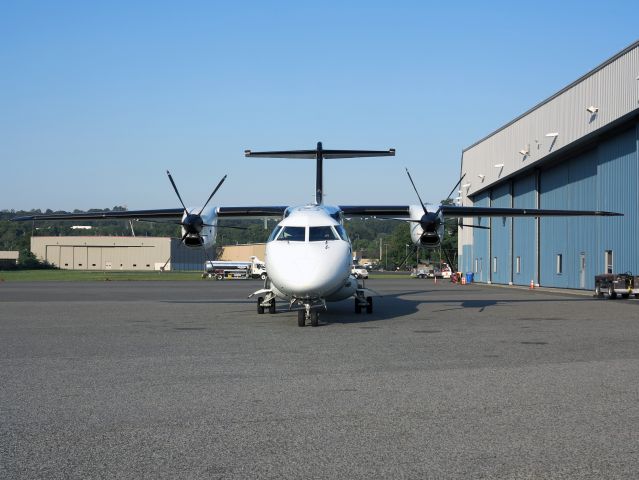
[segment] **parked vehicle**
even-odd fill
[[[356,277],[354,278],[361,279],[366,279],[369,277],[369,273],[367,269],[362,266],[357,265],[353,265],[352,267],[351,274]]]
[[[236,261],[206,261],[205,266],[206,274],[210,277],[214,277],[219,280],[226,278],[257,278],[266,279],[267,275],[265,263],[253,255],[248,262]]]
[[[622,274],[603,274],[595,276],[595,295],[601,297],[605,294],[607,295],[609,299],[614,299],[619,295],[623,298],[627,298],[631,295],[635,295],[635,298],[639,297],[639,276],[633,276],[631,272],[627,272]]]

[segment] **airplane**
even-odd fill
[[[288,302],[290,310],[297,310],[298,326],[303,327],[308,323],[315,328],[319,323],[319,311],[327,309],[327,303],[353,298],[355,313],[373,313],[373,297],[377,295],[351,274],[352,258],[352,245],[343,226],[345,218],[354,216],[386,218],[410,222],[411,240],[416,247],[435,248],[439,246],[445,233],[445,218],[545,216],[622,216],[615,212],[595,211],[506,208],[442,205],[436,210],[429,211],[421,198],[410,173],[406,170],[420,205],[328,205],[323,203],[323,160],[363,157],[383,157],[395,155],[395,149],[381,150],[326,150],[319,141],[313,150],[245,151],[245,157],[308,159],[316,159],[315,202],[297,206],[230,206],[208,207],[209,203],[226,179],[225,174],[201,208],[187,208],[170,173],[166,172],[182,208],[71,214],[51,214],[16,217],[12,221],[123,219],[160,222],[171,221],[181,226],[181,241],[185,246],[195,248],[212,246],[215,242],[219,219],[232,218],[257,218],[272,217],[281,218],[269,236],[265,249],[266,277],[263,287],[248,296],[257,298],[257,314],[276,313],[276,299]],[[474,225],[466,225],[470,227],[488,228]]]

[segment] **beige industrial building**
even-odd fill
[[[257,243],[253,244],[230,245],[218,247],[218,252],[217,259],[227,261],[248,261],[253,256],[254,256],[263,261],[265,257],[265,243]]]
[[[46,261],[61,269],[82,270],[159,270],[166,265],[165,270],[202,270],[207,258],[236,261],[248,261],[252,255],[264,261],[265,244],[230,245],[217,247],[217,256],[212,248],[208,253],[208,258],[201,248],[186,248],[178,239],[166,237],[124,237],[102,236],[33,236],[31,240],[31,251],[39,260]]]
[[[18,262],[19,256],[19,251],[0,251],[0,268],[11,268],[16,266]]]
[[[33,236],[31,240],[31,250],[38,259],[48,262],[62,269],[85,270],[159,270],[166,265],[166,270],[203,270],[206,257],[203,249],[183,247],[179,239],[164,237],[123,237],[101,236]]]

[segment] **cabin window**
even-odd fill
[[[320,241],[337,240],[337,237],[331,226],[321,226],[317,227],[309,227],[309,241],[313,242],[316,241]]]
[[[282,231],[278,238],[277,237],[278,241],[290,241],[305,242],[305,227],[299,227],[287,226],[283,227]]]
[[[280,232],[282,229],[282,227],[278,225],[275,228],[271,233],[267,241],[268,242],[270,242],[274,240]]]

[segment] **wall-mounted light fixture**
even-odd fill
[[[594,115],[595,114],[598,112],[599,108],[591,105],[592,106],[587,107],[586,109],[589,113]]]
[[[482,182],[484,181],[485,177],[485,175],[483,174],[478,174],[478,176]]]
[[[557,132],[550,132],[552,133],[548,133],[544,136],[548,137],[552,137],[553,138],[558,137],[559,133]]]
[[[471,183],[466,183],[461,186],[466,189],[467,193],[471,185]]]
[[[529,153],[528,149],[523,149],[519,151],[519,155],[520,154],[525,157],[528,155],[529,155]]]
[[[495,164],[494,167],[496,168],[500,168],[500,169],[504,167],[504,164],[502,163],[500,164]]]

